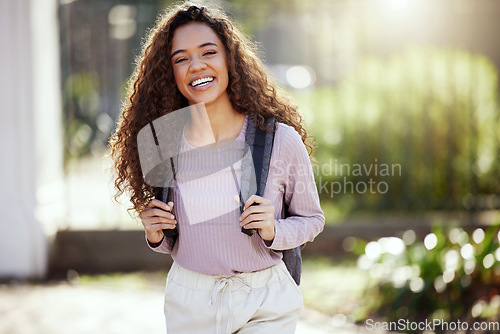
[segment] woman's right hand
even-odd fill
[[[145,208],[139,215],[140,218],[145,230],[147,238],[151,244],[161,242],[164,236],[162,229],[175,229],[177,222],[173,214],[171,213],[174,203],[170,202],[167,204],[157,199],[152,199]]]

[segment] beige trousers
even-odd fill
[[[180,267],[175,261],[168,274],[164,306],[167,330],[167,334],[228,334],[232,333],[245,334],[290,334],[294,333],[303,304],[301,293],[286,268],[285,264],[281,261],[277,265],[259,272],[238,274],[234,276],[213,276],[205,275]]]

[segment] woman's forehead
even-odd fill
[[[220,46],[221,42],[217,35],[207,24],[199,22],[192,22],[181,26],[176,29],[173,36],[172,45],[172,50],[179,49],[185,49],[191,47],[196,47],[209,42],[215,43]]]

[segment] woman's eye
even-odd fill
[[[208,51],[203,54],[204,56],[207,55],[211,55],[216,54],[216,51]]]
[[[173,62],[176,64],[179,63],[187,59],[185,58],[179,58]]]

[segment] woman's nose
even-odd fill
[[[193,71],[198,71],[204,69],[206,66],[205,61],[204,63],[201,59],[195,58],[194,58],[191,63],[190,70]]]

